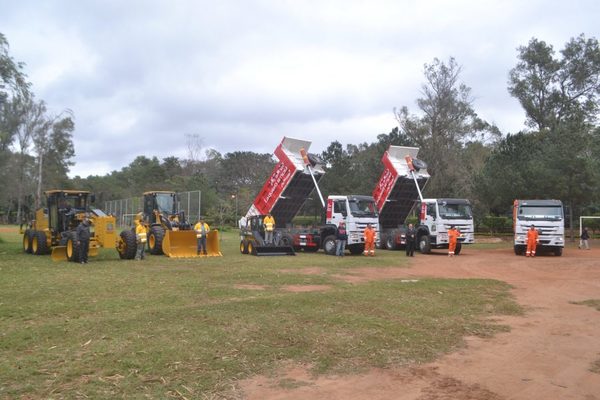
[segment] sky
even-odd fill
[[[525,116],[519,104],[507,91],[508,73],[517,63],[517,47],[526,45],[534,37],[553,46],[558,53],[570,39],[583,33],[587,37],[599,38],[600,1],[513,0],[501,1],[469,0],[432,0],[428,1],[382,0],[223,0],[215,1],[195,0],[79,0],[0,0],[0,30],[9,42],[11,57],[26,64],[25,70],[37,99],[45,101],[52,116],[71,109],[75,119],[74,143],[75,155],[69,176],[103,175],[129,165],[137,155],[189,158],[190,137],[205,150],[214,149],[222,153],[237,151],[272,152],[284,136],[312,141],[310,152],[319,153],[336,139],[344,145],[375,141],[379,134],[388,133],[397,125],[393,109],[405,106],[418,115],[417,101],[424,83],[424,65],[437,58],[447,62],[451,56],[462,66],[461,81],[472,89],[474,111],[483,119],[497,125],[504,134],[524,129]]]

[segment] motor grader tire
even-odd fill
[[[79,246],[77,242],[76,232],[70,232],[67,237],[66,252],[67,260],[73,262],[80,262],[80,257]]]
[[[48,254],[49,250],[47,242],[47,238],[44,231],[35,231],[33,234],[32,243],[31,248],[32,246],[32,253],[36,255],[43,255]]]
[[[123,230],[120,234],[120,236],[117,242],[117,250],[121,259],[134,259],[137,251],[137,240],[135,232],[131,230]],[[139,244],[143,246],[145,244]]]
[[[24,231],[22,243],[23,245],[23,251],[26,253],[31,254],[32,252],[32,231],[28,229]]]
[[[148,246],[150,254],[155,255],[159,255],[163,254],[162,245],[163,240],[165,233],[164,229],[160,226],[153,226],[150,230],[148,237]]]

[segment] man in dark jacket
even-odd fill
[[[83,264],[87,264],[88,260],[89,244],[91,235],[89,226],[90,226],[89,220],[85,217],[81,222],[76,228],[77,244],[79,251],[79,261]]]
[[[340,222],[337,229],[336,238],[336,254],[339,258],[344,256],[345,248],[347,241],[348,237],[344,222]]]
[[[405,248],[406,252],[406,256],[410,256],[412,257],[414,256],[414,252],[416,241],[416,231],[412,223],[408,225],[408,228],[405,235],[405,239],[406,243]]]

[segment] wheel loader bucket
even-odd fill
[[[264,245],[262,246],[258,246],[254,247],[254,251],[256,256],[295,256],[295,252],[293,246],[274,246]]]
[[[197,245],[196,232],[192,230],[182,231],[175,231],[167,230],[163,239],[162,246],[163,253],[169,257],[181,258],[188,257],[197,257]]]
[[[222,254],[220,250],[220,246],[219,233],[217,230],[211,230],[207,235],[207,252],[206,256],[222,256]]]
[[[67,261],[67,257],[66,246],[56,246],[52,248],[51,257],[51,259],[56,262],[61,261]]]

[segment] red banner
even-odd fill
[[[378,182],[373,191],[373,196],[377,205],[379,213],[382,210],[389,195],[395,184],[398,173],[389,159],[388,152],[386,151],[382,159],[382,163],[384,164],[384,170]]]
[[[275,151],[275,154],[280,160],[274,169],[270,177],[266,182],[254,201],[254,205],[261,215],[268,214],[273,208],[275,204],[293,177],[296,172],[296,168],[291,160],[290,160],[282,149],[280,144]]]

